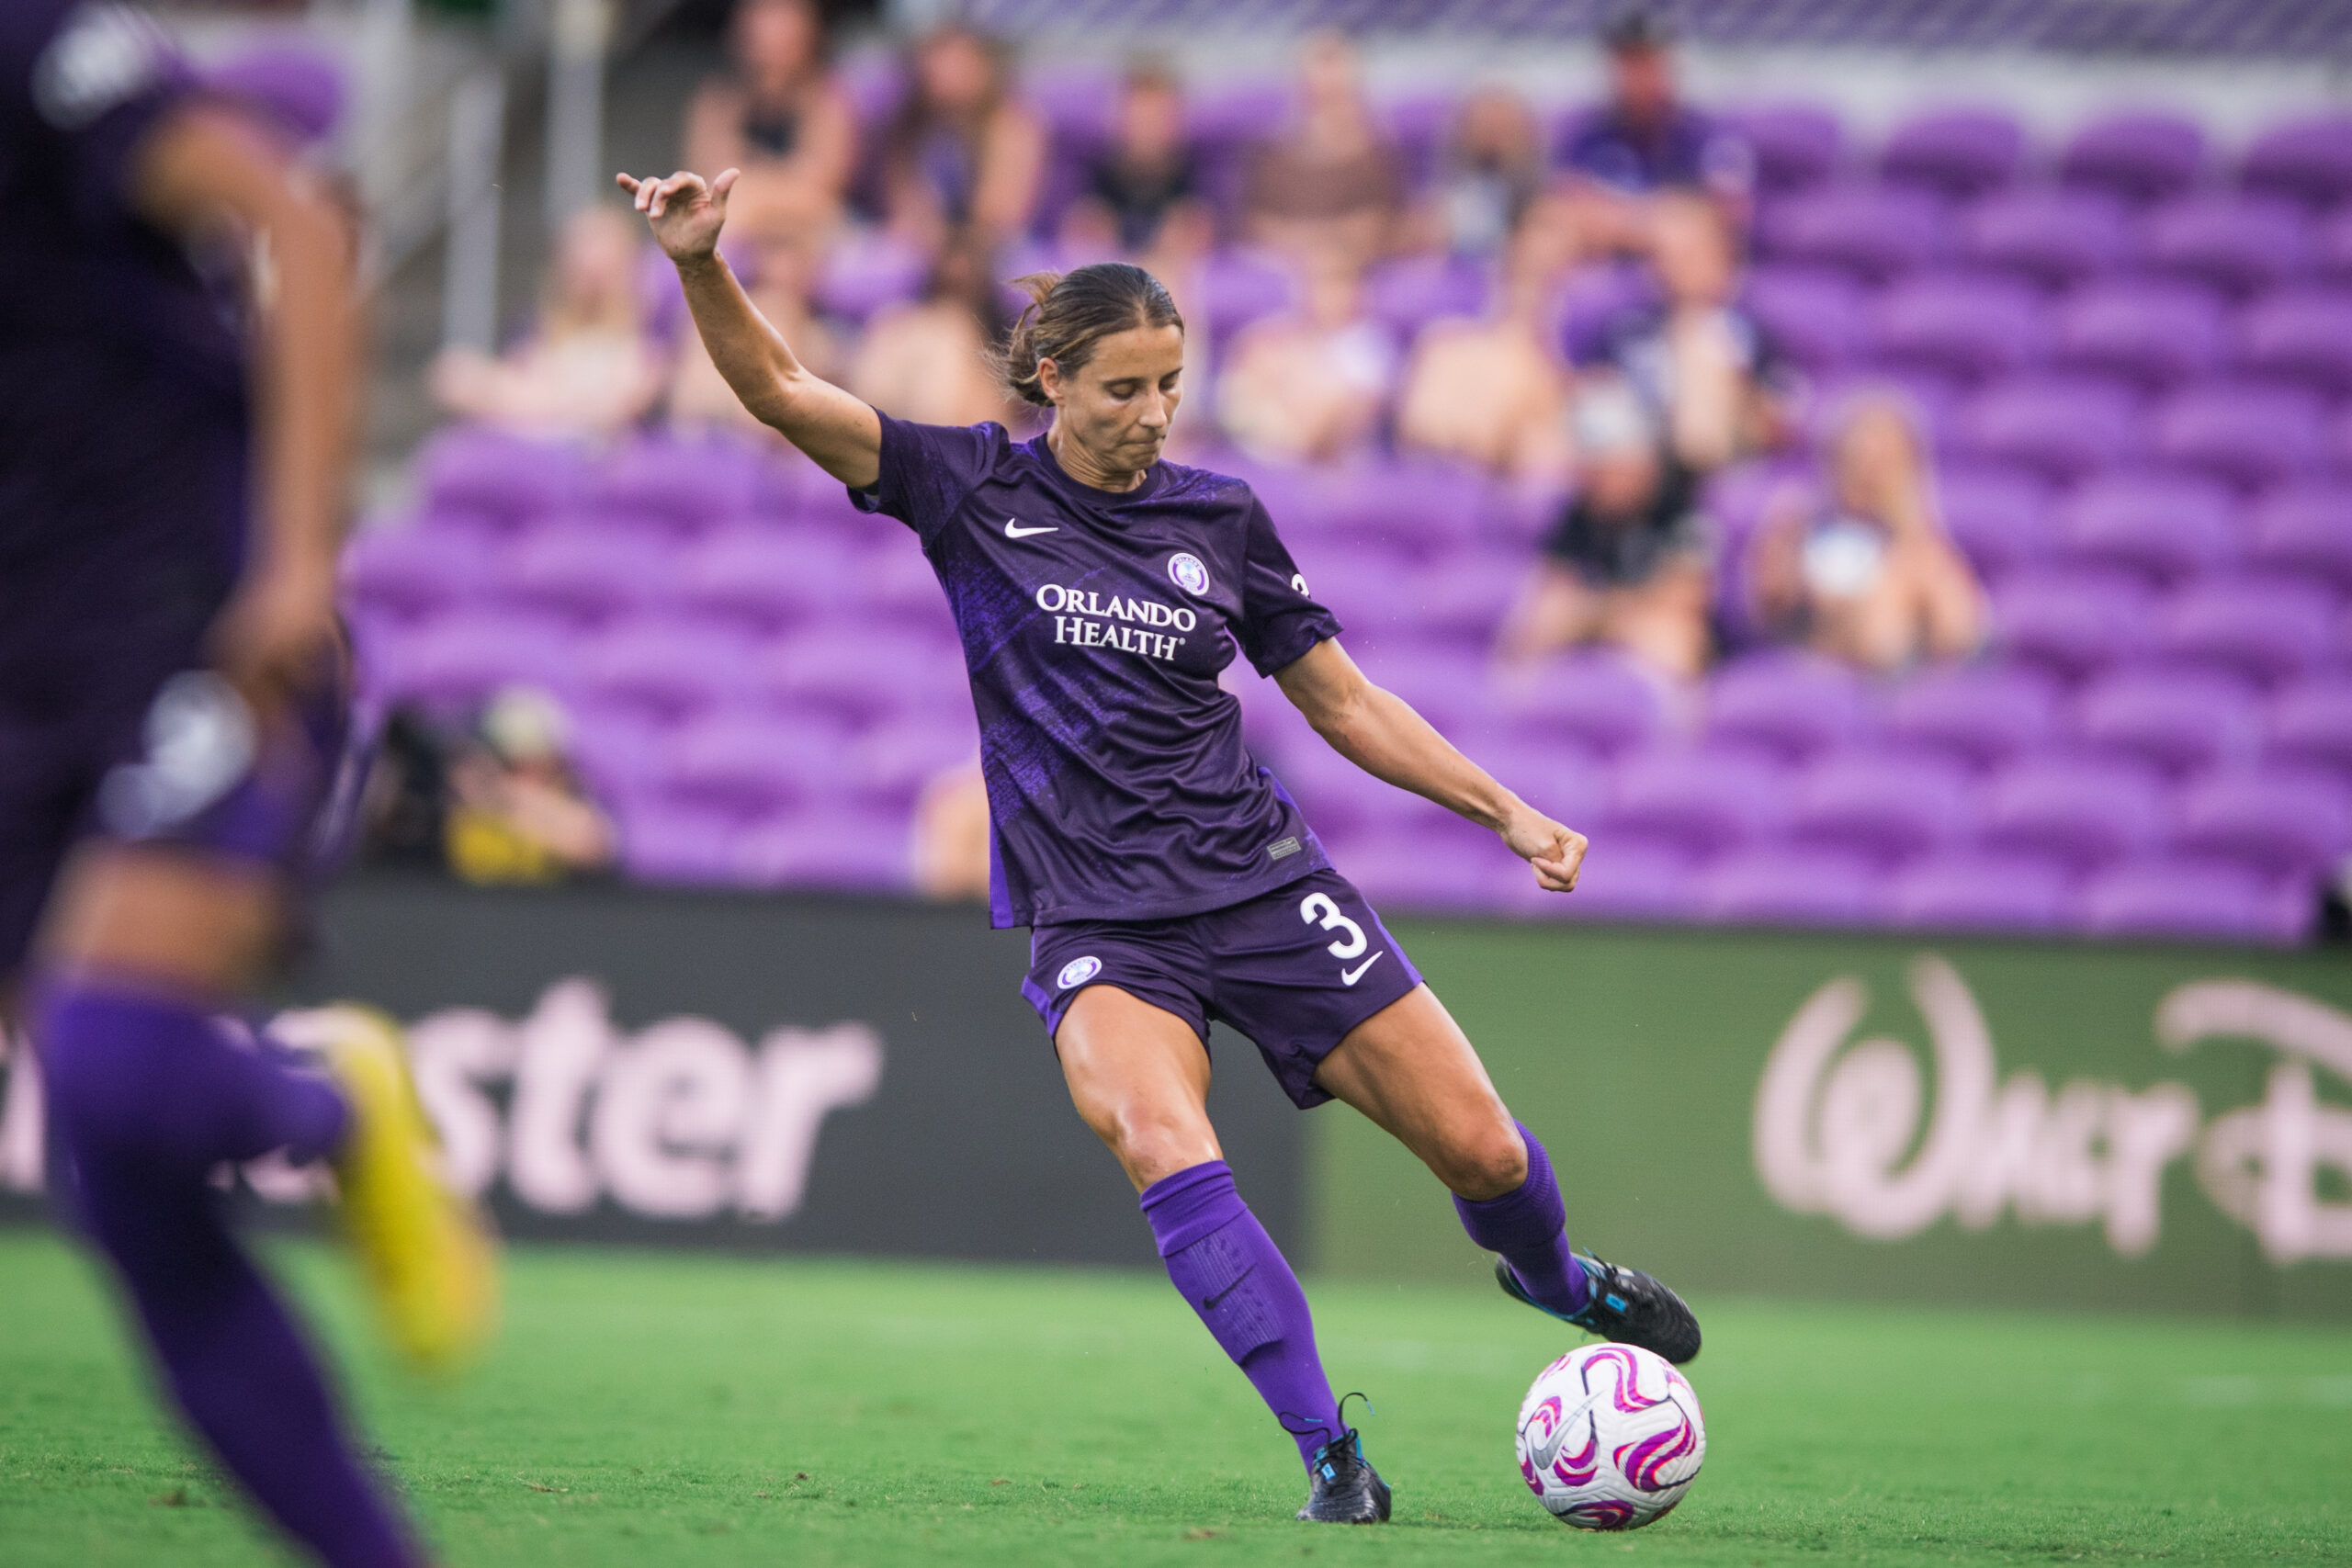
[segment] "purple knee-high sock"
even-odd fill
[[[209,1176],[213,1167],[282,1148],[300,1159],[327,1153],[344,1137],[348,1112],[336,1091],[274,1054],[234,1043],[199,1010],[142,994],[75,983],[51,987],[37,1023],[53,1133],[72,1178],[74,1219],[109,1257],[129,1292],[175,1401],[233,1475],[284,1529],[334,1568],[410,1568],[423,1560],[390,1506],[360,1464],[320,1369],[287,1313],[228,1229]]]
[[[1580,1313],[1590,1300],[1589,1280],[1581,1266],[1576,1262],[1564,1232],[1565,1204],[1544,1147],[1523,1124],[1515,1123],[1525,1145],[1528,1169],[1525,1181],[1515,1190],[1489,1200],[1469,1200],[1455,1195],[1454,1203],[1465,1231],[1478,1246],[1503,1256],[1530,1295],[1539,1303],[1558,1313]]]
[[[1286,1260],[1236,1190],[1232,1173],[1224,1161],[1210,1161],[1167,1177],[1143,1191],[1140,1201],[1172,1282],[1296,1442],[1303,1461],[1311,1461],[1315,1449],[1338,1437],[1342,1425],[1317,1349],[1311,1314],[1302,1289]]]

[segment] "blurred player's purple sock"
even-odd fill
[[[1171,1280],[1229,1357],[1238,1364],[1297,1444],[1303,1461],[1310,1461],[1316,1448],[1340,1435],[1341,1423],[1317,1352],[1309,1305],[1287,1261],[1236,1190],[1232,1172],[1224,1161],[1209,1161],[1164,1179],[1144,1190],[1140,1201]]]
[[[343,1138],[348,1113],[335,1090],[271,1053],[237,1044],[200,1010],[136,992],[72,983],[50,987],[37,1024],[54,1137],[71,1170],[73,1216],[108,1255],[133,1300],[176,1401],[235,1476],[283,1527],[334,1568],[409,1568],[422,1560],[350,1448],[322,1375],[287,1314],[227,1228],[208,1176],[220,1160],[243,1161],[282,1147],[299,1158],[327,1153]]]
[[[1583,1310],[1590,1300],[1588,1277],[1573,1257],[1565,1232],[1565,1205],[1545,1149],[1523,1124],[1516,1124],[1525,1145],[1528,1170],[1524,1182],[1515,1190],[1489,1200],[1475,1201],[1456,1196],[1453,1200],[1465,1231],[1479,1247],[1503,1256],[1532,1298],[1552,1311],[1573,1314]]]

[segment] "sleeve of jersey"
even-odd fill
[[[1252,500],[1244,569],[1242,617],[1235,631],[1242,649],[1261,676],[1268,676],[1295,661],[1319,642],[1337,637],[1342,628],[1333,614],[1310,595],[1306,583],[1280,538],[1262,503]]]
[[[22,94],[43,147],[38,155],[55,159],[63,176],[59,183],[82,208],[85,220],[106,223],[129,216],[134,158],[157,120],[200,88],[194,73],[156,22],[126,6],[98,3],[67,6],[41,0],[28,9],[55,17],[54,28],[26,28],[23,14],[11,20],[0,49],[10,92]]]
[[[910,525],[927,547],[944,527],[965,499],[985,479],[1004,450],[1008,436],[1001,426],[991,423],[967,427],[918,424],[882,414],[879,474],[873,489],[849,491],[850,500],[859,510],[891,516]]]

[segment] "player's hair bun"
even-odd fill
[[[1134,327],[1174,325],[1182,332],[1184,322],[1166,288],[1147,270],[1125,262],[1085,265],[1068,273],[1038,272],[1012,281],[1030,297],[997,361],[1004,386],[1026,401],[1041,407],[1051,405],[1039,380],[1039,362],[1051,358],[1065,376],[1086,364],[1102,338]]]

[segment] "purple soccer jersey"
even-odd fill
[[[1329,864],[1294,803],[1244,746],[1238,702],[1217,683],[1237,646],[1261,675],[1284,668],[1340,628],[1312,597],[1264,510],[1243,481],[1172,463],[1157,463],[1137,489],[1119,495],[1085,486],[1063,474],[1042,436],[1019,444],[993,423],[965,428],[917,425],[884,416],[878,485],[852,500],[913,527],[952,604],[971,679],[991,814],[992,917],[998,926],[1170,919],[1239,904]]]

